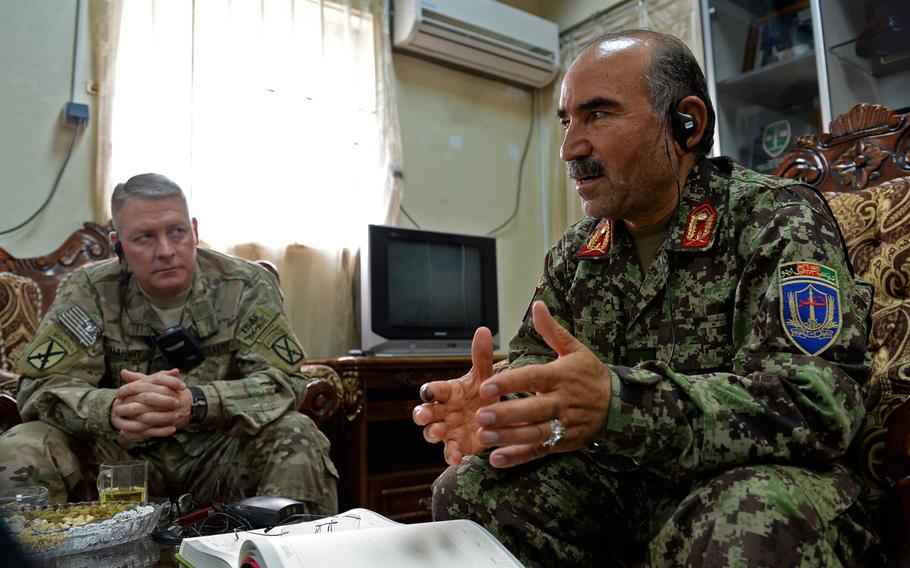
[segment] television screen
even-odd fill
[[[368,250],[362,253],[361,285],[363,290],[361,310],[363,349],[381,354],[470,353],[470,341],[477,326],[488,326],[496,334],[498,325],[496,279],[495,238],[370,225]]]
[[[396,239],[389,241],[388,256],[390,270],[388,276],[389,325],[393,327],[476,327],[482,324],[482,303],[481,256],[479,248],[462,244],[435,243]]]

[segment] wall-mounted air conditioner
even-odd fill
[[[460,67],[523,85],[541,87],[553,80],[559,65],[559,53],[558,26],[552,22],[493,0],[394,0],[393,36],[394,46],[430,58],[448,62]]]

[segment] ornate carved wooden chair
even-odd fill
[[[86,222],[83,227],[72,234],[63,245],[49,255],[33,258],[17,259],[0,247],[0,433],[20,422],[15,400],[15,393],[18,376],[12,366],[36,332],[39,322],[52,303],[58,286],[65,277],[78,267],[94,261],[114,256],[108,238],[110,227]],[[306,396],[298,409],[314,420],[318,425],[337,411],[341,403],[342,383],[334,369],[321,365],[304,365],[302,369],[305,375],[310,377]],[[274,265],[265,267],[274,272]]]
[[[869,504],[883,522],[882,533],[890,541],[891,565],[910,566],[910,414],[910,119],[880,105],[860,104],[831,122],[828,133],[802,136],[775,173],[780,176],[799,179],[820,189],[825,195],[843,232],[851,261],[857,274],[875,286],[869,347],[874,359],[873,373],[866,402],[867,414],[864,426],[853,445],[863,476],[870,487]]]

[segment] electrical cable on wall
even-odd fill
[[[77,0],[76,9],[72,64],[71,63],[70,101],[67,105],[65,123],[73,126],[73,134],[63,163],[52,186],[50,193],[38,209],[24,221],[14,227],[0,231],[0,236],[15,232],[35,219],[47,206],[57,191],[59,183],[71,157],[77,137],[81,128],[85,128],[88,120],[88,107],[84,105],[74,105],[73,101],[75,93],[75,79],[78,53],[79,31],[81,15],[81,0]]]
[[[400,205],[400,209],[407,219],[413,224],[414,224],[417,229],[421,229],[421,227],[411,216],[404,207],[403,205]]]
[[[535,109],[535,98],[532,92],[530,110],[530,121],[529,128],[520,160],[519,164],[517,188],[514,208],[512,214],[502,223],[487,233],[486,236],[491,236],[511,223],[518,214],[522,184],[522,177],[524,164],[526,159],[534,127]]]
[[[81,9],[81,0],[77,0],[76,7],[76,12],[74,38],[72,54],[71,72],[70,96],[69,100],[74,102],[75,96],[75,92],[76,72],[78,56],[79,32]]]
[[[505,221],[490,231],[485,234],[491,236],[505,227],[514,220],[518,213],[521,193],[523,169],[529,148],[531,139],[533,133],[535,118],[535,98],[532,92],[530,110],[530,118],[529,129],[527,134],[519,164],[515,203],[512,213]],[[399,208],[405,216],[416,228],[421,229],[421,227],[418,223],[407,211],[402,204]]]
[[[47,206],[57,191],[60,181],[72,154],[75,142],[81,127],[80,125],[74,128],[73,133],[65,159],[57,175],[51,190],[48,196],[38,209],[29,217],[24,221],[14,227],[0,231],[0,235],[8,234],[18,230],[26,225],[36,218]]]

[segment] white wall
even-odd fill
[[[569,0],[549,1],[543,0],[539,2],[539,6],[535,13],[540,16],[555,22],[562,31],[594,14],[612,7],[626,0]]]
[[[34,1],[30,0],[3,0],[0,4],[0,79],[0,205],[0,231],[16,226],[36,211],[45,200],[62,165],[73,131],[62,126],[62,109],[70,97],[77,0]],[[49,253],[84,222],[92,219],[91,198],[94,170],[95,127],[93,115],[88,129],[79,135],[71,158],[54,197],[46,209],[28,225],[11,234],[0,236],[0,246],[15,256],[26,257]],[[90,113],[94,114],[94,99],[85,93],[84,85],[90,74],[90,53],[87,14],[88,0],[81,2],[82,13],[74,101],[90,104]]]
[[[393,53],[402,135],[405,181],[403,206],[423,228],[483,235],[504,220],[514,208],[519,153],[527,134],[531,97],[537,96],[534,131],[523,170],[521,201],[517,219],[497,235],[501,348],[502,353],[518,327],[542,272],[544,256],[555,235],[561,234],[563,227],[548,228],[544,208],[554,206],[545,181],[558,149],[548,144],[555,119],[548,97],[401,53]],[[502,0],[506,4],[554,21],[563,29],[621,0]],[[403,214],[397,223],[405,228],[413,226]]]
[[[520,158],[528,132],[533,92],[452,69],[401,53],[393,54],[402,136],[404,171],[404,208],[423,229],[484,235],[507,219],[514,208]],[[524,165],[519,211],[515,220],[497,234],[499,305],[501,347],[505,347],[518,327],[540,275],[545,252],[540,199],[539,112]],[[405,216],[400,215],[399,226],[414,227]]]

